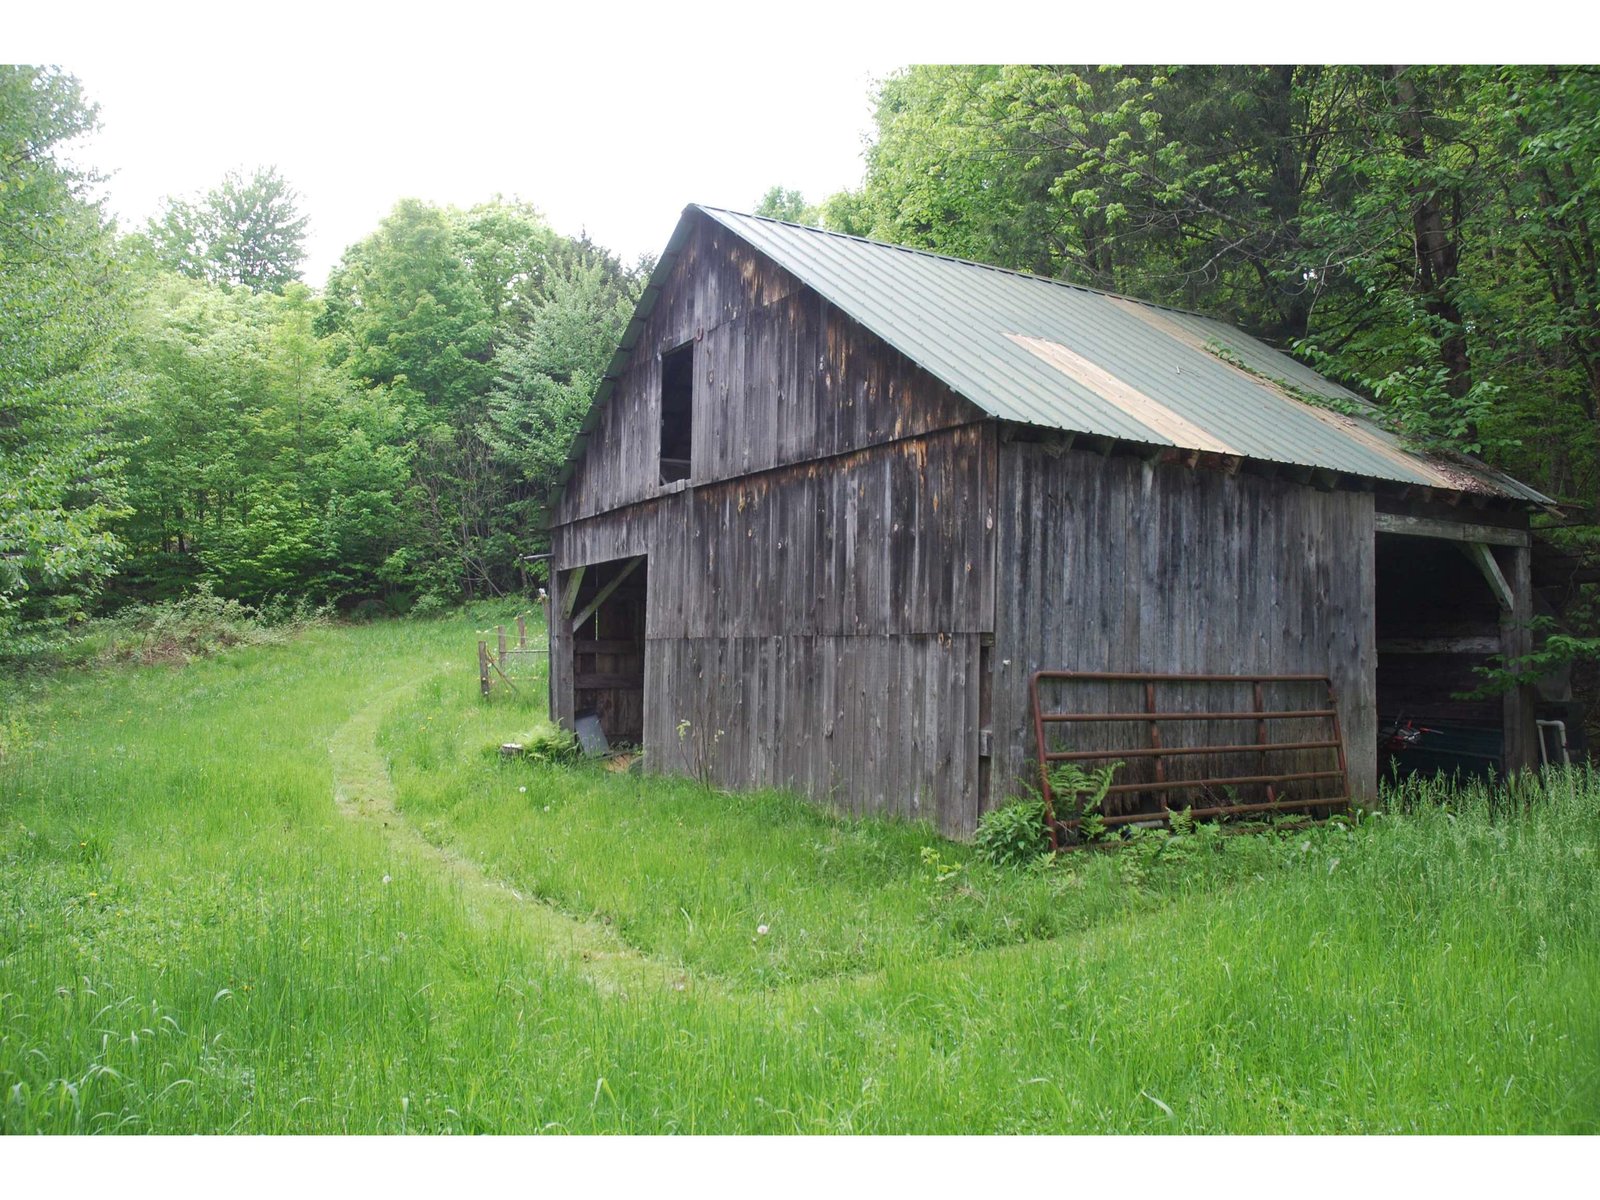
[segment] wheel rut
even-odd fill
[[[349,819],[379,827],[386,841],[401,855],[456,887],[468,917],[482,928],[499,929],[512,921],[548,954],[578,971],[603,995],[625,997],[664,992],[685,992],[767,1003],[794,1001],[805,1005],[866,992],[885,978],[882,970],[824,976],[763,989],[729,991],[713,978],[693,975],[682,966],[652,958],[625,943],[614,930],[595,921],[574,917],[493,877],[480,863],[430,840],[400,812],[388,763],[376,744],[381,721],[428,680],[418,680],[390,690],[353,714],[328,740],[336,808]],[[1041,942],[983,949],[959,957],[966,960],[1022,955]]]
[[[389,712],[421,686],[420,681],[391,690],[356,712],[328,739],[337,810],[352,820],[378,826],[391,846],[405,857],[428,868],[457,888],[468,917],[480,926],[496,928],[513,921],[539,945],[582,973],[599,992],[613,996],[654,991],[706,990],[706,980],[695,981],[683,968],[647,957],[627,945],[609,927],[565,914],[536,897],[526,896],[488,874],[481,865],[452,850],[429,841],[399,810],[388,763],[376,744],[380,725]]]

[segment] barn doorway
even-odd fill
[[[1501,651],[1511,604],[1506,577],[1513,576],[1506,549],[1452,539],[1378,532],[1375,545],[1376,696],[1379,721],[1379,772],[1386,779],[1438,774],[1491,780],[1504,773],[1507,763],[1507,706],[1500,694],[1474,696],[1487,682],[1479,669],[1490,666]]]
[[[644,729],[644,693],[648,567],[646,555],[582,566],[566,573],[564,607],[571,618],[570,640],[575,723],[588,714],[595,715],[610,747],[642,745]]]

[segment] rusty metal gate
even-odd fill
[[[1350,800],[1346,753],[1331,679],[1318,675],[1217,675],[1060,671],[1041,670],[1032,675],[1030,690],[1046,822],[1053,851],[1061,847],[1063,835],[1075,839],[1082,814],[1058,818],[1051,776],[1054,764],[1133,762],[1142,778],[1112,784],[1106,791],[1105,827],[1168,821],[1172,812],[1186,809],[1194,818],[1344,808]],[[1142,711],[1103,711],[1045,706],[1040,684],[1104,685],[1107,691],[1142,692]],[[1136,744],[1052,747],[1052,730],[1082,732],[1098,727],[1101,741],[1117,730],[1144,730]],[[1255,762],[1249,773],[1215,774],[1204,765],[1221,757]],[[1318,731],[1299,740],[1269,738],[1269,724],[1285,722]],[[1254,740],[1243,740],[1236,734],[1213,741],[1218,732],[1242,724],[1254,726]],[[1162,693],[1190,692],[1190,704],[1174,708]],[[1187,730],[1180,744],[1166,744],[1163,726]],[[1332,795],[1303,794],[1320,790],[1337,780]],[[1248,687],[1247,707],[1242,707],[1235,695]],[[1242,788],[1263,796],[1258,800],[1241,796]],[[1174,805],[1171,798],[1186,793],[1187,804]],[[1314,692],[1309,701],[1284,694]],[[1202,692],[1203,704],[1194,703],[1194,692]],[[1281,704],[1268,703],[1268,690]]]

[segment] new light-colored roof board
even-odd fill
[[[1548,505],[1547,498],[1476,461],[1413,453],[1377,422],[1377,408],[1281,352],[1219,321],[1046,278],[717,208],[693,205],[687,208],[595,401],[604,403],[696,214],[702,214],[740,237],[846,314],[983,411],[1002,420],[1137,443],[1216,453],[1434,488],[1479,492]],[[1295,398],[1297,393],[1330,400],[1328,407]]]

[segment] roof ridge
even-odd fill
[[[687,207],[710,213],[721,213],[745,219],[766,222],[900,252],[973,267],[1068,289],[1125,301],[1151,308],[1213,321],[1221,319],[1209,314],[1053,277],[929,250],[773,217],[768,217],[724,207],[694,203]]]

